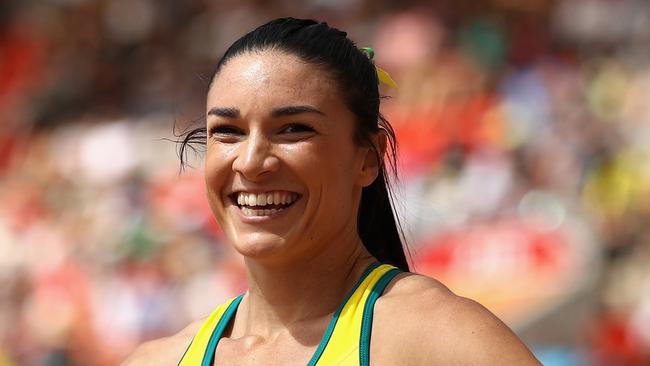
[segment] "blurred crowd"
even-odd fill
[[[313,17],[345,30],[361,46],[373,46],[376,63],[390,72],[400,89],[384,89],[383,113],[394,125],[400,146],[400,177],[397,204],[417,271],[438,277],[456,292],[481,300],[520,333],[546,365],[650,365],[650,225],[650,109],[650,3],[644,0],[425,1],[313,0],[297,4],[289,1],[29,0],[0,2],[0,202],[0,365],[116,365],[142,341],[171,334],[207,314],[219,303],[247,288],[241,260],[226,244],[204,197],[200,147],[189,154],[190,166],[180,174],[175,140],[184,130],[203,123],[205,94],[214,64],[229,44],[255,26],[278,16]],[[553,336],[544,338],[541,323],[554,316],[562,319]],[[594,301],[574,315],[566,305],[586,297]]]

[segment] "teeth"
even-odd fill
[[[263,216],[271,216],[277,213],[283,209],[277,210],[279,209],[252,209],[245,206],[241,208],[243,214],[248,217]]]
[[[251,209],[246,207],[242,207],[242,212],[245,216],[249,217],[256,216],[262,216],[259,212],[263,210]]]
[[[240,192],[237,196],[237,204],[244,206],[257,206],[262,207],[267,205],[276,204],[289,204],[294,202],[297,198],[297,194],[287,192],[275,191],[276,192],[261,193],[257,194],[253,193],[246,193]]]

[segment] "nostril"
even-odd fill
[[[250,180],[255,180],[269,175],[267,174],[278,170],[280,166],[280,161],[277,156],[273,155],[270,147],[264,145],[264,144],[255,146],[251,143],[248,147],[244,147],[244,149],[233,162],[231,167],[234,172],[240,174]]]

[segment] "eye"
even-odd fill
[[[229,125],[217,125],[210,128],[209,133],[209,137],[210,137],[223,142],[229,142],[233,141],[240,136],[244,135],[246,133],[240,128],[235,126]]]
[[[209,132],[211,136],[214,135],[241,135],[245,133],[239,128],[235,126],[227,125],[218,125],[212,127]]]
[[[293,123],[291,124],[286,125],[281,129],[281,133],[296,134],[302,133],[306,133],[315,132],[314,128],[306,124],[300,123]]]

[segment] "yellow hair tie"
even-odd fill
[[[378,77],[379,81],[393,88],[398,89],[398,85],[392,78],[387,71],[375,65],[376,72]],[[372,61],[374,57],[374,50],[369,47],[363,47],[359,49],[366,54],[368,58]]]

